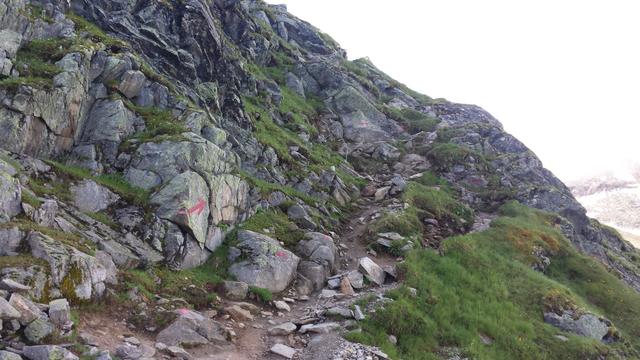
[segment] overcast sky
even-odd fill
[[[640,2],[631,0],[583,1],[563,1],[431,0],[269,0],[270,3],[286,3],[291,13],[311,23],[337,40],[347,51],[350,59],[368,56],[379,68],[398,80],[423,93],[457,102],[477,104],[489,111],[504,124],[505,128],[536,152],[548,168],[565,181],[595,172],[622,167],[625,162],[639,160],[640,98]]]

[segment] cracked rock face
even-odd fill
[[[4,173],[0,173],[0,223],[7,222],[11,218],[21,213],[21,190],[19,181],[8,174],[3,172]]]

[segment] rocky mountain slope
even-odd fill
[[[640,171],[639,166],[630,168],[627,174],[608,174],[576,181],[570,184],[570,188],[580,203],[584,205],[588,212],[589,216],[617,229],[622,232],[623,236],[639,248],[640,226]]]
[[[244,359],[250,358],[355,359],[367,358],[555,358],[637,358],[639,353],[640,254],[617,234],[588,217],[567,187],[543,167],[539,159],[482,108],[423,96],[392,79],[365,59],[351,61],[332,38],[279,7],[252,0],[0,0],[0,189],[0,287],[0,358],[33,360],[81,357],[107,359],[177,358]]]

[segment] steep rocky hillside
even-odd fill
[[[0,249],[0,359],[92,359],[202,358],[215,359],[359,359],[636,358],[640,357],[640,253],[614,231],[589,218],[568,188],[543,166],[537,157],[482,108],[421,95],[386,75],[366,59],[348,61],[344,50],[330,37],[279,7],[252,0],[0,0]]]

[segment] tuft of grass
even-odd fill
[[[437,187],[451,194],[454,192],[450,185],[448,181],[438,176],[430,171],[425,171],[420,177],[414,180],[416,182],[422,185],[429,187]]]
[[[159,138],[163,140],[168,136],[170,137],[181,136],[182,133],[190,131],[183,124],[177,121],[169,110],[161,109],[153,107],[146,107],[138,106],[129,101],[125,101],[125,105],[131,110],[137,113],[144,119],[146,128],[143,132],[135,135],[132,137],[143,142],[151,141],[155,141]]]
[[[389,117],[400,123],[410,134],[415,134],[423,131],[426,132],[433,132],[441,121],[439,119],[431,117],[411,108],[397,109],[387,106],[383,106],[383,112]]]
[[[379,346],[393,358],[414,359],[439,359],[438,351],[445,347],[459,347],[465,357],[479,359],[593,359],[602,357],[623,358],[638,358],[640,354],[640,323],[636,320],[640,314],[640,296],[593,259],[579,254],[555,227],[554,216],[514,203],[510,203],[502,208],[502,216],[494,221],[489,229],[483,232],[450,238],[444,241],[440,254],[426,249],[415,250],[409,253],[401,269],[406,286],[417,288],[417,297],[413,297],[401,287],[386,294],[394,299],[362,322],[362,332],[346,335],[350,340]],[[563,332],[543,321],[542,313],[563,308],[586,309],[611,319],[621,335],[621,341],[609,344]],[[552,254],[551,263],[545,274],[532,270],[530,264],[532,246],[540,246]],[[479,339],[480,333],[495,340],[492,345],[486,345]],[[397,346],[388,342],[388,334],[398,338]],[[566,336],[569,341],[563,342],[554,337],[558,334]]]
[[[283,193],[288,196],[298,198],[302,200],[306,203],[310,205],[314,205],[319,202],[319,199],[309,196],[289,186],[283,185],[276,183],[271,183],[253,176],[243,170],[239,171],[239,175],[241,178],[249,183],[254,187],[258,189],[260,193],[264,196],[268,196],[271,192],[279,191]]]
[[[140,70],[149,80],[154,81],[165,86],[173,93],[177,93],[177,91],[174,83],[172,83],[169,79],[155,71],[149,64],[139,59],[140,66]]]
[[[99,184],[104,186],[118,194],[126,200],[136,205],[143,207],[148,207],[150,195],[149,191],[134,186],[127,182],[123,175],[118,173],[108,174],[103,174],[96,176],[92,175],[90,170],[81,167],[63,164],[59,162],[51,160],[44,161],[51,166],[59,173],[70,177],[73,179],[89,179],[94,181]],[[52,188],[48,188],[37,182],[30,183],[36,194],[41,193],[48,193],[49,189],[59,193],[63,199],[69,199],[70,195],[67,188],[62,184],[54,184]]]
[[[273,300],[273,294],[267,289],[254,286],[250,286],[249,290],[252,294],[256,295],[257,299],[262,302],[265,303],[269,302]]]
[[[75,26],[77,32],[82,33],[86,33],[91,41],[98,43],[102,43],[108,46],[114,46],[126,48],[129,46],[126,42],[108,35],[99,27],[82,17],[72,12],[66,13],[66,17],[74,22]]]
[[[47,14],[45,10],[42,6],[33,4],[28,4],[30,5],[26,5],[24,9],[19,10],[19,13],[27,17],[30,21],[34,22],[38,20],[41,20],[49,24],[54,23],[54,20]]]
[[[48,273],[50,268],[48,264],[45,260],[33,257],[33,256],[25,254],[20,254],[13,256],[0,256],[0,269],[11,268],[25,268],[36,265],[41,266],[46,273]]]
[[[113,229],[117,230],[120,226],[107,215],[106,213],[102,212],[85,212],[85,214],[93,219],[106,225]]]
[[[96,250],[96,245],[90,241],[80,236],[79,234],[57,230],[52,228],[41,226],[30,220],[19,218],[20,219],[15,219],[10,222],[0,225],[0,228],[17,227],[24,232],[37,231],[47,236],[64,244],[75,248],[89,255],[94,255]]]
[[[46,39],[32,40],[19,49],[16,55],[16,65],[21,76],[51,79],[62,70],[53,64],[62,58],[69,50],[73,44],[73,40],[62,38],[50,38]]]
[[[33,178],[29,178],[29,187],[36,195],[40,197],[44,197],[47,195],[52,195],[61,200],[67,202],[74,200],[69,190],[68,185],[61,181],[45,181],[41,179]]]
[[[21,201],[24,203],[28,204],[36,209],[39,208],[42,203],[42,201],[38,199],[39,198],[26,191],[22,191],[21,196]]]
[[[425,154],[435,167],[437,169],[443,171],[450,170],[455,165],[472,163],[477,164],[486,165],[487,161],[483,155],[469,148],[453,143],[441,143],[436,145],[429,150]]]
[[[409,182],[403,194],[403,200],[408,203],[423,211],[428,215],[439,221],[448,223],[454,225],[458,228],[469,228],[473,223],[473,218],[474,214],[472,209],[456,200],[447,192],[438,188],[425,186],[416,182]]]
[[[280,112],[284,114],[291,114],[294,125],[313,135],[317,134],[317,128],[312,125],[311,124],[308,119],[315,117],[318,113],[324,109],[324,103],[320,100],[311,96],[305,99],[300,96],[287,87],[282,85],[281,89],[282,95],[282,100],[279,106]]]
[[[421,234],[423,230],[423,227],[419,217],[419,212],[417,208],[413,207],[411,207],[400,212],[385,212],[382,217],[373,222],[369,230],[370,235],[374,236],[378,233],[391,232],[396,232],[403,236],[407,237]]]
[[[153,299],[156,294],[165,297],[178,297],[183,298],[197,309],[202,309],[210,306],[215,294],[215,288],[225,279],[229,278],[228,269],[229,265],[228,254],[229,244],[225,243],[216,250],[205,264],[192,269],[175,271],[165,267],[157,267],[144,270],[134,269],[121,272],[123,285],[125,290],[136,287],[147,299]],[[192,291],[194,286],[201,291]],[[206,292],[206,296],[203,296],[202,291]]]
[[[293,248],[304,236],[304,231],[300,229],[297,225],[290,220],[287,215],[278,209],[268,209],[270,210],[260,211],[239,226],[243,229],[249,230],[269,236],[281,241],[288,247]],[[265,232],[265,229],[272,229],[274,232]]]

